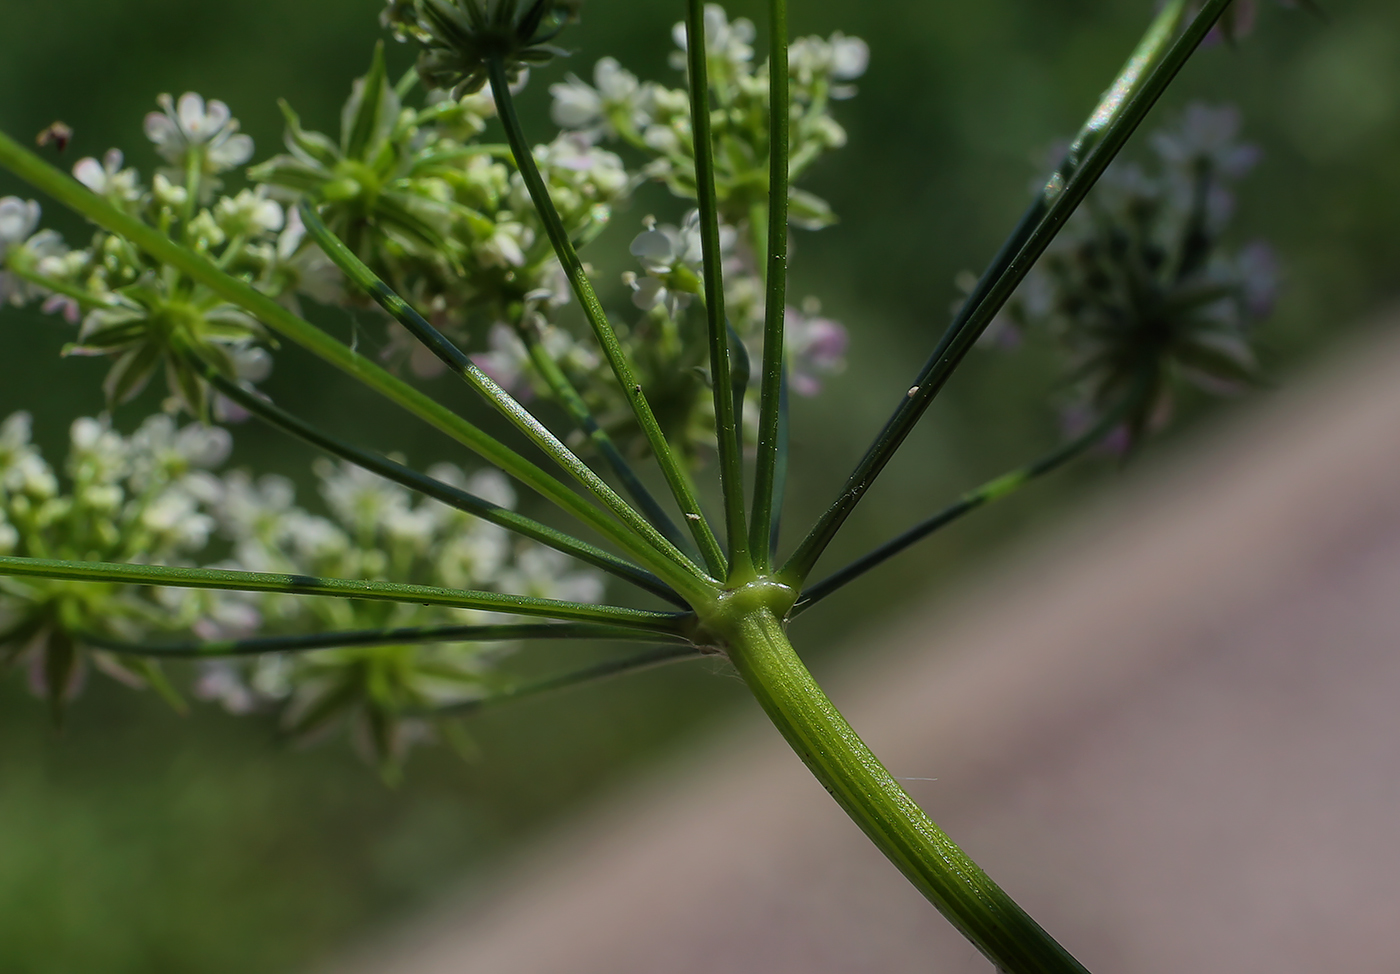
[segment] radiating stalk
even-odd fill
[[[594,640],[659,642],[666,636],[653,630],[594,623],[546,623],[417,627],[258,637],[233,640],[134,643],[83,633],[80,642],[127,656],[165,658],[226,658],[278,653],[392,645],[539,640]],[[684,636],[674,635],[673,640],[684,642]]]
[[[456,345],[433,326],[366,266],[325,225],[312,206],[302,203],[300,210],[305,226],[322,250],[343,272],[439,359],[451,371],[462,379],[536,446],[589,491],[623,523],[647,540],[661,553],[687,568],[695,568],[684,554],[645,518],[635,510],[528,410],[487,375]]]
[[[555,399],[603,457],[646,517],[673,544],[684,551],[689,544],[661,505],[643,483],[606,431],[599,424],[584,400],[537,334],[527,325],[522,325],[517,331],[537,371],[551,390]]]
[[[972,511],[1012,493],[1034,480],[1056,470],[1101,442],[1122,424],[1124,417],[1139,399],[1132,397],[1104,415],[1090,430],[1037,460],[995,478],[963,494],[960,498],[931,517],[811,586],[805,587],[791,614],[796,616],[821,600],[918,542]]]
[[[565,273],[638,424],[645,436],[712,576],[722,579],[728,563],[684,473],[681,459],[670,446],[628,361],[625,352],[602,307],[564,226],[536,164],[516,113],[505,70],[499,58],[488,61],[492,92],[520,173]]]
[[[703,0],[687,0],[686,27],[692,134],[702,249],[706,317],[721,485],[731,561],[730,576],[750,574],[752,568],[744,507],[742,444],[734,402],[734,386],[724,298],[718,203],[716,195]]]
[[[319,596],[422,604],[578,621],[612,623],[672,632],[685,630],[690,614],[661,612],[393,582],[318,577],[308,575],[97,562],[84,562],[0,556],[0,575],[61,580]]]
[[[1196,49],[1232,0],[1206,0],[1183,33],[1176,35],[1186,12],[1186,0],[1172,0],[1160,13],[1139,46],[1079,134],[1067,158],[999,252],[909,389],[834,501],[779,573],[793,585],[807,577],[817,560],[975,342]]]
[[[686,603],[668,586],[650,573],[610,553],[518,513],[419,472],[374,452],[357,447],[320,430],[214,371],[205,363],[194,360],[203,369],[206,379],[222,394],[267,424],[292,435],[315,447],[419,493],[576,558],[683,607]]]
[[[622,548],[691,600],[712,597],[715,586],[655,550],[648,542],[535,465],[456,414],[240,280],[220,271],[206,258],[175,243],[159,231],[122,211],[0,132],[0,165],[102,228],[124,238],[157,260],[247,311],[276,332],[338,368],[462,444],[527,487],[559,506]]]
[[[910,798],[840,714],[794,652],[778,619],[765,607],[730,620],[725,633],[729,658],[779,731],[836,801],[886,856],[932,904],[1000,970],[1014,974],[1087,974],[1086,970],[1007,895]]]
[[[765,319],[758,436],[751,529],[750,551],[760,574],[771,569],[772,530],[779,447],[780,404],[784,359],[785,319],[788,259],[788,222],[790,97],[789,93],[787,0],[770,0],[770,49],[769,60],[770,120],[770,157]]]
[[[643,670],[670,663],[700,658],[704,654],[693,646],[662,646],[640,653],[523,684],[489,696],[426,712],[432,716],[447,716],[471,713],[489,706],[505,703]]]

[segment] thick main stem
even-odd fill
[[[1087,974],[1086,970],[960,850],[903,790],[828,699],[794,651],[778,618],[766,607],[745,612],[722,625],[730,659],[767,714],[814,775],[874,843],[959,931],[1001,970],[1015,974]]]

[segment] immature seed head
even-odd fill
[[[426,86],[452,90],[456,98],[480,90],[488,79],[490,61],[499,60],[513,83],[528,66],[543,64],[566,52],[550,43],[565,25],[576,19],[581,0],[391,0],[382,17],[400,39],[415,38],[423,47],[417,69]]]

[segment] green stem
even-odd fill
[[[514,701],[633,672],[637,672],[665,664],[699,658],[704,654],[692,646],[665,646],[651,649],[644,652],[520,685],[490,696],[435,710],[428,712],[432,716],[449,716],[475,712],[485,707]]]
[[[657,552],[650,544],[535,465],[461,417],[245,283],[218,270],[209,260],[175,243],[154,228],[121,211],[0,132],[0,165],[58,201],[234,304],[243,308],[268,326],[474,451],[479,456],[585,523],[636,558],[690,600],[713,598],[714,586]]]
[[[7,270],[17,277],[55,293],[73,299],[86,308],[109,308],[114,306],[113,302],[109,299],[96,296],[85,290],[25,269],[11,266]]]
[[[488,63],[492,92],[520,173],[531,196],[542,223],[586,317],[681,510],[711,574],[716,578],[724,577],[726,563],[722,550],[700,507],[698,499],[683,473],[680,459],[670,446],[628,361],[624,350],[599,301],[538,169],[518,118],[504,67],[500,59],[491,59]]]
[[[1010,494],[1034,480],[1058,469],[1102,441],[1122,424],[1124,417],[1141,397],[1132,397],[1108,413],[1088,431],[1035,461],[1001,475],[963,494],[959,499],[924,521],[815,584],[804,589],[793,610],[795,616],[909,547],[976,509]]]
[[[913,384],[833,502],[779,573],[790,584],[798,584],[808,576],[819,557],[976,341],[1196,49],[1232,0],[1207,0],[1183,33],[1176,35],[1186,11],[1186,0],[1173,0],[1160,13],[1127,64],[1079,134],[1066,159],[1005,244],[940,341]]]
[[[326,255],[353,281],[369,294],[377,303],[543,452],[596,497],[620,521],[646,540],[661,553],[685,569],[700,573],[689,559],[619,495],[530,412],[486,374],[459,348],[435,328],[356,257],[325,225],[313,207],[303,202],[300,209],[305,226]]]
[[[718,206],[716,188],[703,0],[686,0],[687,55],[698,211],[700,220],[707,327],[721,484],[731,562],[730,577],[747,580],[753,570],[744,508],[743,469],[741,435],[734,400],[734,380],[725,311]]]
[[[361,647],[434,643],[489,642],[545,639],[568,640],[659,641],[665,637],[653,630],[592,623],[549,623],[545,624],[515,624],[401,628],[262,637],[234,640],[195,641],[172,643],[134,643],[85,634],[79,637],[82,643],[130,656],[170,658],[216,658]],[[673,639],[684,641],[683,637],[674,634]]]
[[[646,487],[608,434],[600,425],[575,387],[547,349],[537,332],[527,324],[517,326],[517,333],[525,345],[536,370],[550,388],[556,401],[563,407],[579,430],[583,432],[605,460],[652,524],[673,544],[680,548],[688,543],[661,505]]]
[[[36,577],[60,580],[321,596],[423,604],[568,620],[622,624],[674,633],[685,630],[690,614],[661,612],[393,582],[318,577],[306,575],[146,565],[69,561],[0,556],[0,576]]]
[[[618,557],[525,516],[414,470],[405,465],[347,443],[322,431],[217,373],[209,364],[196,359],[206,378],[218,391],[267,424],[290,434],[317,448],[427,496],[571,556],[625,580],[676,604],[686,604],[671,588],[650,573]]]
[[[770,0],[770,44],[769,67],[770,97],[770,157],[766,289],[763,355],[761,370],[760,416],[755,471],[754,496],[749,547],[757,570],[762,574],[771,568],[771,539],[779,447],[780,404],[784,359],[785,318],[788,259],[788,212],[790,133],[787,0]]]
[[[794,652],[777,617],[766,607],[737,616],[726,630],[729,657],[743,679],[789,744],[848,815],[926,898],[1000,970],[1017,974],[1086,974],[1085,969],[981,870],[903,790],[837,710]]]

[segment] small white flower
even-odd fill
[[[23,243],[34,233],[40,219],[41,211],[39,204],[33,200],[21,200],[16,196],[0,198],[0,260],[3,260],[9,247]]]
[[[617,136],[617,119],[622,118],[633,129],[640,130],[650,123],[651,85],[643,85],[614,58],[606,57],[595,63],[593,87],[571,75],[562,83],[552,85],[549,90],[554,99],[551,109],[551,118],[563,128],[585,130],[594,135]]]
[[[145,120],[145,132],[161,156],[174,165],[183,169],[192,150],[202,153],[203,170],[208,173],[218,173],[244,164],[251,158],[254,148],[252,137],[238,132],[239,122],[232,117],[228,105],[214,99],[207,103],[198,93],[188,92],[181,96],[177,106],[169,94],[162,94],[156,99],[163,111],[149,113]]]
[[[627,282],[633,289],[633,303],[644,311],[663,304],[671,318],[687,306],[699,291],[703,261],[703,249],[698,210],[691,210],[679,227],[672,225],[654,225],[633,240],[629,250],[640,262],[646,273],[645,277],[629,278]],[[720,231],[721,258],[732,249],[737,239],[734,228],[721,226]]]
[[[131,202],[140,198],[141,192],[137,170],[123,168],[124,154],[118,149],[112,148],[106,153],[101,162],[91,157],[80,159],[73,168],[74,177],[95,193],[117,202]]]
[[[703,16],[707,56],[722,59],[737,66],[746,64],[752,60],[754,51],[752,45],[756,35],[754,24],[746,18],[739,18],[730,22],[722,5],[710,3],[705,5]],[[670,62],[678,71],[685,68],[684,52],[688,49],[686,25],[683,21],[673,26],[673,39],[679,51],[672,54]]]
[[[245,189],[234,197],[225,197],[219,200],[215,207],[214,216],[222,230],[229,236],[255,236],[282,230],[285,220],[282,207],[276,202],[267,198],[267,188],[261,186],[254,190]]]

